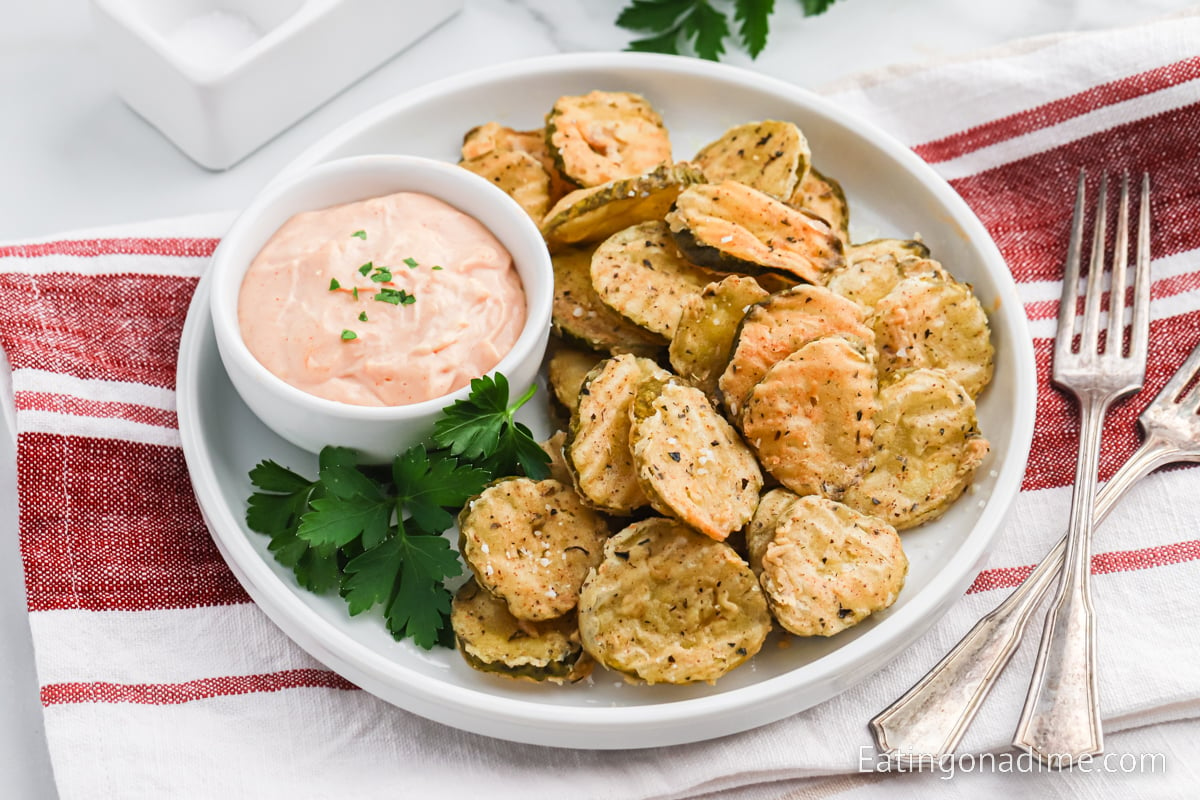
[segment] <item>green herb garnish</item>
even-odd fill
[[[364,240],[366,240],[367,236],[365,230],[359,230],[354,232],[351,236]]]
[[[358,316],[358,320],[363,322],[367,322],[368,318],[366,312],[362,311]]]
[[[359,267],[358,270],[360,274],[366,276],[374,267],[373,262],[369,261]]]
[[[359,292],[358,287],[354,287],[353,286],[351,294],[356,301],[359,297]]]
[[[334,291],[340,288],[340,284],[336,278],[331,278],[329,287],[329,291]]]
[[[436,265],[430,268],[433,270],[443,270],[443,267],[439,265]]]
[[[393,305],[410,305],[416,302],[415,296],[402,289],[398,290],[385,287],[381,289],[373,296],[376,301],[389,303]]]
[[[464,457],[498,475],[523,473],[536,481],[549,476],[549,457],[536,441],[527,427],[514,419],[514,413],[534,395],[537,386],[532,386],[510,406],[508,381],[503,374],[496,373],[495,378],[485,376],[472,380],[469,398],[457,401],[443,412],[443,416],[434,426],[433,439],[439,446],[449,447],[451,455]]]
[[[433,438],[446,447],[430,451],[422,444],[408,449],[392,460],[391,469],[359,466],[353,450],[326,446],[318,456],[318,479],[314,482],[271,461],[262,461],[249,473],[255,492],[250,496],[246,520],[251,530],[270,536],[269,548],[280,563],[292,569],[302,587],[318,593],[339,592],[353,616],[379,605],[388,629],[397,640],[408,638],[427,650],[437,644],[453,646],[449,620],[451,594],[443,582],[463,572],[455,552],[442,533],[454,523],[454,513],[495,478],[522,473],[538,480],[548,474],[548,458],[522,424],[514,422],[511,415],[534,394],[534,386],[509,408],[507,380],[501,374],[472,381],[470,397],[444,410]]]
[[[417,261],[411,257],[407,257],[402,261],[410,268],[417,268],[419,265]]]
[[[616,24],[629,30],[654,34],[629,43],[628,50],[680,54],[680,43],[689,43],[695,55],[710,60],[718,60],[725,51],[725,41],[730,34],[729,10],[731,6],[738,28],[738,39],[753,59],[765,48],[768,38],[770,17],[775,9],[775,0],[654,0],[632,0],[619,14]],[[815,16],[824,12],[837,0],[799,0],[805,16]]]
[[[346,341],[354,340],[358,338],[356,333],[352,330],[344,329],[341,334],[341,340]]]
[[[393,276],[389,268],[385,267],[376,267],[374,273],[370,277],[371,281],[376,283],[389,282],[393,281]]]

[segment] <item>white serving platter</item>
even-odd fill
[[[305,592],[267,550],[267,538],[244,527],[249,468],[265,457],[315,475],[315,458],[278,439],[242,405],[220,365],[207,308],[207,284],[201,280],[184,332],[179,360],[178,407],[183,445],[198,500],[218,547],[250,595],[284,631],[313,656],[364,689],[400,707],[445,724],[512,741],[573,748],[647,748],[712,738],[776,721],[845,691],[887,664],[938,619],[967,588],[1020,487],[1033,430],[1036,390],[1032,349],[1022,306],[1009,271],[984,228],[953,189],[907,148],[816,95],[755,73],[691,59],[642,54],[612,53],[558,56],[518,62],[441,81],[381,105],[326,137],[289,167],[288,172],[341,156],[400,152],[455,161],[463,132],[490,119],[518,128],[538,127],[556,97],[599,88],[640,92],[660,110],[671,132],[677,158],[685,158],[733,124],[770,117],[795,121],[806,132],[818,168],[841,181],[851,204],[853,239],[920,234],[934,253],[957,277],[972,284],[991,316],[996,353],[996,377],[979,401],[979,424],[993,446],[972,490],[939,520],[903,535],[911,566],[906,586],[894,607],[831,639],[793,639],[783,648],[773,638],[758,656],[711,686],[634,686],[599,667],[588,681],[572,686],[541,686],[476,672],[452,649],[428,651],[392,639],[378,616],[348,617],[343,600]],[[525,417],[538,434],[549,434],[544,414]]]

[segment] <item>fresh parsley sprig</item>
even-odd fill
[[[710,60],[718,60],[725,52],[725,42],[731,33],[728,11],[731,6],[738,29],[738,39],[752,58],[756,58],[765,47],[768,39],[770,18],[775,9],[775,0],[632,0],[618,15],[616,24],[628,30],[653,34],[630,42],[628,50],[680,54],[680,45],[689,43],[696,56]],[[799,0],[805,16],[814,16],[824,12],[837,0]]]
[[[427,650],[436,644],[453,645],[448,622],[451,597],[444,580],[463,574],[458,557],[442,533],[453,525],[454,513],[493,479],[519,473],[538,479],[547,476],[549,459],[526,427],[513,419],[513,413],[533,395],[535,386],[510,406],[507,380],[500,374],[475,380],[469,397],[444,410],[433,438],[443,449],[428,450],[419,444],[396,456],[389,469],[358,465],[354,450],[326,446],[318,456],[318,477],[314,482],[268,459],[256,465],[248,475],[256,490],[249,498],[246,519],[250,529],[271,537],[268,547],[280,563],[293,570],[300,585],[316,593],[340,592],[353,616],[380,605],[388,629],[396,639],[409,638]]]

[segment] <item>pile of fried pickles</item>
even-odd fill
[[[767,119],[735,126],[687,160],[677,162],[661,115],[640,95],[614,90],[558,98],[539,130],[517,131],[489,121],[464,135],[461,165],[501,186],[539,224],[554,261],[553,334],[546,370],[561,431],[543,445],[553,458],[551,479],[501,479],[469,502],[460,515],[460,551],[474,576],[453,599],[452,624],[461,654],[477,669],[535,681],[577,682],[598,662],[637,683],[709,683],[756,655],[774,625],[795,636],[833,636],[895,603],[909,568],[899,532],[937,518],[963,493],[990,448],[977,427],[975,400],[993,376],[993,349],[987,317],[970,286],[955,280],[919,240],[849,241],[849,207],[839,184],[813,167],[807,139],[794,123]]]

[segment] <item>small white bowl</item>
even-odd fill
[[[261,364],[244,344],[238,321],[238,297],[246,269],[270,237],[295,214],[403,191],[421,192],[437,197],[478,220],[495,235],[512,256],[526,295],[526,322],[515,344],[492,371],[505,374],[515,394],[534,382],[548,341],[553,289],[553,273],[550,258],[536,225],[512,199],[485,179],[449,163],[409,156],[369,155],[328,162],[271,183],[237,219],[216,250],[211,266],[211,313],[220,357],[239,396],[264,424],[291,443],[314,453],[329,444],[355,448],[364,461],[387,462],[396,454],[428,438],[443,407],[469,395],[469,385],[442,397],[407,405],[383,407],[358,406],[317,397],[288,384]]]

